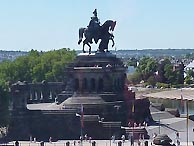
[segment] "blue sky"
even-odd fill
[[[116,45],[117,49],[135,49],[158,48],[194,48],[194,0],[0,0],[0,50],[15,50],[28,51],[32,49],[45,51],[63,48],[63,47],[78,50],[82,49],[82,46],[77,45],[78,37],[78,31],[79,27],[86,27],[88,24],[93,11],[96,7],[98,11],[98,16],[102,24],[108,19],[116,20],[117,24],[114,32]],[[93,50],[97,49],[97,45],[93,45]]]

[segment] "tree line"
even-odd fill
[[[77,53],[73,50],[72,52],[69,48],[62,48],[62,49],[45,52],[40,52],[36,50],[32,50],[27,54],[29,55],[19,57],[13,61],[4,61],[0,63],[0,116],[0,125],[6,125],[8,121],[7,122],[9,98],[8,91],[9,85],[18,81],[36,82],[40,82],[44,80],[52,82],[64,81],[65,73],[64,75],[65,68],[69,62],[72,62],[75,58]]]
[[[134,58],[128,61],[128,65],[132,65],[136,68],[135,72],[131,75],[128,76],[130,81],[134,84],[137,84],[143,81],[146,84],[159,87],[165,87],[182,86],[184,83],[184,65],[182,62],[172,63],[169,58],[165,58],[160,60],[155,59],[151,57],[148,57],[144,56],[138,61],[135,59]]]

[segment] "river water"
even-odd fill
[[[161,103],[163,104],[165,108],[169,108],[178,109],[181,115],[182,114],[187,114],[187,105],[186,103],[187,101],[185,100],[182,101],[178,99],[165,99],[149,98],[150,101],[154,103]],[[189,115],[194,115],[194,101],[188,101],[188,106],[188,111]]]

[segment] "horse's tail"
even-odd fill
[[[86,28],[79,28],[79,39],[78,44],[80,44],[82,40],[85,29]]]

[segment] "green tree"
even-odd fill
[[[127,77],[129,81],[133,83],[134,84],[138,84],[141,80],[141,74],[137,72],[135,72],[131,75],[127,75],[129,76]]]
[[[150,76],[147,81],[148,84],[153,86],[153,88],[156,84],[156,81],[155,76]]]
[[[194,71],[190,69],[191,70],[186,71],[186,75],[190,77],[194,78]]]
[[[173,70],[173,68],[172,64],[166,64],[164,67],[164,73],[165,71],[164,75],[167,80],[167,83],[169,83],[173,84],[176,78],[175,73]]]
[[[137,59],[133,58],[132,58],[128,60],[127,63],[128,66],[132,66],[137,67]]]
[[[147,80],[150,76],[154,76],[156,71],[157,71],[157,67],[158,65],[156,61],[152,58],[148,57],[143,57],[140,61],[138,66],[137,66],[136,70],[140,75],[141,73],[141,79],[147,81]]]
[[[185,79],[185,83],[188,84],[192,84],[192,78],[190,76],[186,76]]]
[[[159,61],[158,71],[158,75],[159,77],[158,82],[165,83],[169,82],[168,81],[168,80],[165,76],[165,66],[167,65],[171,65],[171,63],[169,59],[170,58],[165,58]]]
[[[29,81],[29,82],[32,80],[31,76],[31,72],[29,63],[30,61],[29,57],[25,56],[24,56],[17,58],[13,63],[15,70],[15,74],[14,72],[15,78],[14,80],[17,81],[17,80],[24,81]]]
[[[186,84],[191,84],[193,79],[194,79],[194,71],[190,69],[191,70],[186,71],[186,75],[185,80]]]
[[[1,85],[3,89],[7,89],[8,88],[8,84],[7,84],[8,82],[13,83],[15,80],[15,76],[16,72],[15,68],[16,69],[14,65],[11,61],[4,61],[0,63],[0,87]]]
[[[4,85],[2,86],[5,87],[8,81],[12,83],[17,82],[18,80],[22,81],[35,82],[41,82],[42,80],[53,81],[63,81],[64,77],[64,70],[66,65],[74,59],[76,55],[76,51],[72,51],[68,48],[63,48],[61,49],[52,51],[44,52],[39,52],[35,50],[31,50],[27,56],[23,56],[19,57],[14,61],[13,62],[9,61],[5,61],[1,63],[0,64],[0,85]]]
[[[52,81],[64,81],[65,76],[64,72],[65,66],[69,63],[73,61],[73,60],[76,56],[76,52],[72,51],[68,48],[63,48],[61,49],[52,51],[44,52],[39,52],[35,50],[31,50],[28,54],[27,56],[22,56],[13,61],[4,61],[0,63],[0,116],[0,125],[6,125],[6,123],[8,123],[9,116],[8,111],[9,98],[8,97],[8,86],[10,83],[14,83],[18,81],[39,82],[43,80]]]

